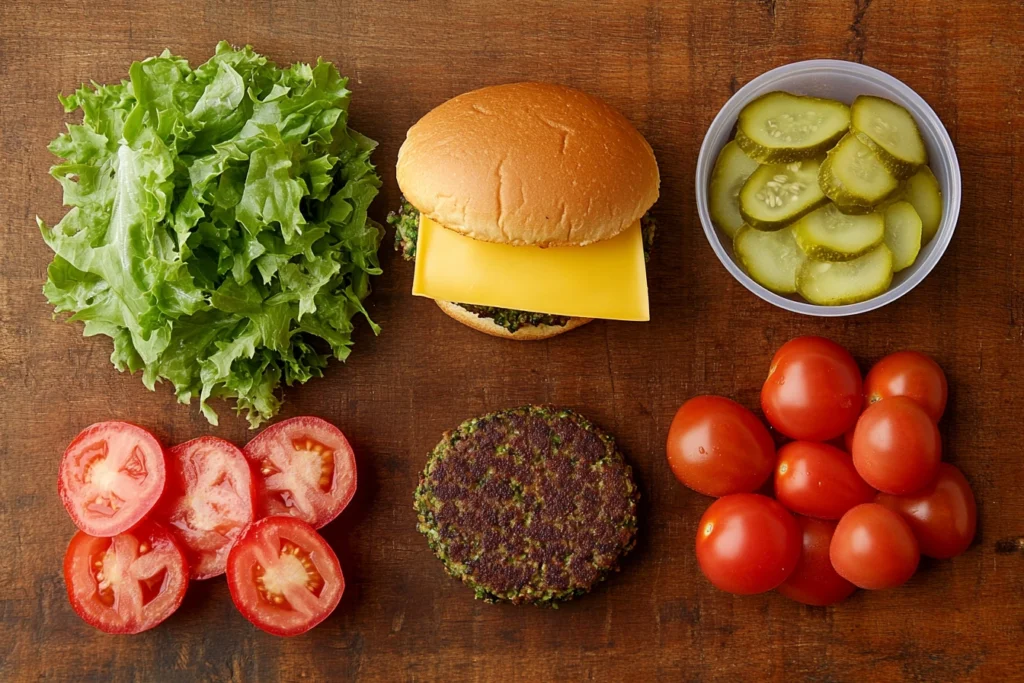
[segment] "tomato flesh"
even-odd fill
[[[949,463],[940,463],[936,478],[922,490],[905,496],[896,496],[882,493],[877,496],[876,502],[900,514],[910,526],[919,543],[922,555],[940,559],[952,558],[966,551],[974,539],[976,529],[977,511],[975,499],[969,483],[959,469]]]
[[[916,351],[901,351],[885,357],[872,367],[865,380],[865,396],[868,404],[896,396],[904,396],[918,403],[936,423],[943,416],[948,396],[948,386],[945,374],[939,365],[929,357]]]
[[[175,612],[183,600],[189,581],[187,564],[183,553],[167,530],[156,524],[146,522],[133,530],[113,537],[93,537],[79,530],[70,542],[64,559],[64,577],[71,605],[81,618],[91,625],[105,632],[115,634],[134,634],[153,628]]]
[[[745,595],[760,593],[776,588],[793,572],[800,556],[802,543],[800,529],[793,516],[775,500],[759,494],[741,493],[721,497],[711,504],[702,517],[697,533],[696,548],[698,562],[703,573],[717,588],[731,593]]]
[[[291,516],[272,516],[260,520],[251,525],[231,550],[228,557],[227,576],[230,593],[237,608],[255,626],[274,635],[291,636],[303,633],[320,623],[336,609],[344,591],[345,581],[337,557],[325,540],[307,523]]]
[[[859,504],[871,501],[876,493],[858,474],[849,455],[831,445],[812,442],[795,441],[785,445],[779,451],[779,459],[775,469],[775,492],[777,500],[794,513],[824,519],[839,519],[849,509]]]
[[[838,523],[830,545],[830,558],[833,566],[838,574],[860,588],[875,590],[891,588],[901,585],[911,578],[916,570],[920,560],[919,546],[909,525],[900,515],[877,503],[866,503],[851,509]]]
[[[760,488],[771,474],[775,456],[775,447],[770,433],[757,417],[743,406],[727,398],[716,396],[698,396],[686,402],[678,411],[671,425],[667,442],[667,456],[671,469],[679,481],[695,491],[716,497],[733,493],[752,492]]]
[[[856,590],[855,586],[837,573],[831,564],[830,555],[830,543],[837,525],[835,521],[818,519],[802,516],[796,516],[802,532],[802,553],[795,570],[776,590],[784,596],[801,603],[814,606],[825,606],[835,604],[846,599]]]
[[[173,447],[168,453],[167,464],[168,476],[164,494],[155,513],[161,522],[165,523],[183,547],[189,563],[192,579],[206,579],[225,573],[228,552],[243,530],[254,518],[254,481],[248,462],[242,451],[228,441],[214,437],[202,437]]]
[[[917,403],[907,397],[893,397],[870,405],[859,420],[855,429],[852,446],[852,458],[858,473],[871,486],[886,493],[901,495],[912,493],[924,487],[935,477],[941,456],[941,440],[937,426]]]
[[[776,430],[793,439],[825,442],[840,436],[856,422],[863,405],[861,374],[856,362],[847,350],[832,341],[819,337],[799,337],[784,344],[773,357],[768,376],[762,388],[761,399],[762,409],[768,421]]]
[[[257,516],[290,515],[319,528],[331,521],[349,504],[356,490],[356,466],[353,450],[340,430],[324,420],[314,417],[297,417],[276,424],[263,431],[245,446],[244,451],[255,473]]]
[[[61,500],[77,527],[91,536],[112,537],[130,529],[147,515],[161,497],[166,477],[164,451],[158,440],[145,429],[126,422],[110,421],[95,424],[82,431],[66,449],[60,464],[58,490]]]

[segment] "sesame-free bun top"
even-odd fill
[[[410,129],[398,155],[397,180],[406,199],[422,213],[449,229],[480,240],[518,245],[584,245],[616,236],[634,224],[658,199],[660,178],[652,148],[626,118],[598,98],[561,85],[526,82],[488,87],[455,97],[428,113]]]

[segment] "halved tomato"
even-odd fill
[[[184,548],[193,579],[207,579],[224,573],[229,549],[254,517],[254,479],[245,455],[234,444],[219,438],[206,436],[172,447],[167,456],[167,482],[163,496],[154,514],[157,519],[166,524]]]
[[[77,527],[91,536],[106,537],[115,536],[133,527],[155,506],[163,491],[166,477],[164,451],[158,440],[147,430],[126,422],[110,421],[95,424],[82,431],[67,448],[60,464],[58,492],[63,503]]]
[[[353,450],[342,432],[325,420],[308,416],[294,418],[272,425],[249,442],[244,449],[256,476],[257,516],[290,515],[319,528],[331,521],[349,504],[356,490],[356,466]]]
[[[339,603],[345,587],[344,577],[337,557],[325,540],[307,523],[290,516],[272,516],[260,520],[251,525],[231,550],[228,557],[227,576],[230,593],[237,608],[252,624],[269,633],[281,636],[294,636],[308,631],[329,616]]]
[[[81,531],[77,532],[69,544],[64,561],[64,577],[70,602],[77,614],[89,624],[107,633],[118,634],[134,634],[153,628],[175,612],[183,600],[189,581],[187,563],[183,553],[168,531],[159,525],[147,522],[132,530],[110,538],[91,536]]]

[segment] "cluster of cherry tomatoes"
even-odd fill
[[[697,529],[696,554],[703,573],[717,588],[737,594],[753,594],[773,590],[807,605],[829,605],[842,601],[857,589],[884,589],[901,585],[915,573],[921,555],[946,559],[966,551],[975,536],[976,504],[968,482],[957,467],[941,461],[941,441],[937,424],[945,409],[948,392],[945,374],[931,358],[913,351],[897,352],[880,360],[864,378],[849,351],[821,337],[800,337],[785,344],[775,354],[761,393],[761,409],[771,426],[790,441],[777,450],[772,434],[752,412],[724,396],[699,396],[685,403],[676,414],[668,436],[667,457],[675,476],[690,489],[719,498],[706,509]],[[758,493],[774,475],[774,498]]]
[[[156,626],[178,610],[190,581],[226,574],[232,600],[243,615],[256,626],[275,635],[299,635],[324,620],[339,604],[345,585],[339,561],[329,544],[315,531],[332,520],[349,504],[356,490],[355,456],[345,436],[331,424],[314,416],[285,420],[261,432],[242,449],[222,439],[206,436],[166,449],[149,431],[127,422],[102,422],[85,429],[69,444],[60,464],[58,493],[79,531],[71,540],[64,561],[64,577],[71,605],[86,622],[108,633],[137,633]]]

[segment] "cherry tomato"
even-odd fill
[[[60,463],[58,489],[61,500],[77,527],[91,536],[111,537],[130,529],[147,515],[161,496],[166,480],[164,451],[157,439],[147,430],[126,422],[110,421],[95,424],[82,431],[67,448]]]
[[[291,515],[319,528],[331,521],[349,504],[356,490],[356,467],[353,450],[340,430],[328,422],[316,417],[296,417],[273,425],[258,435],[245,446],[244,451],[256,473],[257,516]]]
[[[779,458],[775,471],[775,494],[778,501],[795,513],[823,519],[839,519],[849,509],[859,504],[871,501],[876,493],[858,474],[849,455],[831,445],[812,442],[796,441],[783,446],[779,451]]]
[[[912,493],[924,487],[935,477],[941,456],[941,439],[936,425],[919,405],[907,397],[893,397],[870,405],[857,423],[852,444],[852,458],[858,473],[868,484],[883,492],[899,495]]]
[[[775,500],[759,494],[739,493],[722,497],[712,503],[701,518],[696,541],[697,559],[703,573],[717,588],[735,594],[755,594],[775,589],[794,571],[801,552],[801,535],[799,526],[793,516]]]
[[[667,443],[668,464],[679,481],[695,491],[716,497],[733,493],[752,492],[760,488],[771,474],[775,458],[775,446],[769,431],[758,418],[743,406],[727,398],[716,396],[698,396],[684,403],[677,413],[670,428]]]
[[[970,545],[975,535],[977,514],[975,498],[968,482],[960,470],[951,464],[941,462],[936,478],[922,490],[906,496],[895,496],[883,493],[878,495],[875,502],[901,514],[910,526],[919,543],[922,554],[939,559],[947,559],[963,553]]]
[[[819,337],[799,337],[784,344],[775,354],[761,394],[762,409],[769,423],[780,432],[794,440],[827,441],[840,436],[855,423],[863,405],[861,373],[855,361],[848,351],[832,341]]]
[[[181,550],[168,531],[159,525],[147,522],[132,530],[112,537],[94,537],[80,531],[71,539],[64,560],[64,578],[70,602],[77,614],[89,624],[107,633],[118,634],[134,634],[153,628],[175,612],[183,600],[189,580],[187,563]]]
[[[935,361],[926,355],[913,351],[901,351],[885,357],[872,367],[865,380],[865,396],[868,404],[895,396],[904,396],[917,402],[936,423],[943,415],[948,397],[948,389],[946,377],[943,371]]]
[[[816,519],[798,515],[796,519],[802,530],[802,553],[794,571],[776,590],[784,596],[807,605],[824,606],[835,604],[848,598],[856,589],[854,585],[839,575],[832,566],[830,558],[830,544],[837,525],[836,521]]]
[[[210,578],[224,573],[229,549],[243,530],[254,518],[254,481],[247,459],[240,449],[223,439],[206,436],[175,446],[167,453],[168,478],[163,497],[154,513],[157,519],[167,525],[184,549],[191,571],[191,578],[198,580]]]
[[[838,574],[860,588],[875,590],[890,588],[903,584],[915,573],[920,559],[919,546],[910,527],[900,515],[877,503],[866,503],[849,510],[837,524],[830,546],[830,558],[833,566]]]
[[[340,602],[345,586],[344,578],[336,555],[324,539],[307,523],[291,516],[272,516],[260,520],[251,525],[231,550],[228,557],[227,578],[232,599],[243,616],[260,629],[275,635],[292,636],[306,632],[328,617]]]

